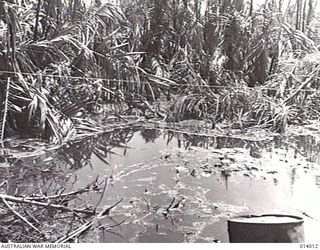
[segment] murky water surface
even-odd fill
[[[312,136],[302,136],[257,142],[225,137],[204,137],[158,129],[128,128],[76,143],[71,143],[60,149],[46,152],[40,157],[21,159],[13,164],[23,166],[9,186],[9,193],[17,193],[17,190],[26,190],[53,185],[67,185],[73,188],[82,187],[98,176],[107,177],[109,183],[100,206],[114,203],[123,197],[123,201],[111,212],[111,218],[101,220],[82,240],[88,242],[214,242],[228,242],[227,219],[236,215],[274,213],[301,215],[305,220],[305,237],[307,241],[318,240],[320,213],[320,205],[318,201],[320,194],[320,172],[318,152],[319,145]],[[41,175],[32,172],[31,164],[41,166]],[[99,196],[86,197],[93,204],[97,203]],[[26,182],[26,170],[32,181]],[[19,176],[24,176],[22,180]]]
[[[101,232],[99,238],[101,242],[120,242],[124,241],[135,242],[210,242],[217,240],[224,242],[228,241],[226,222],[228,218],[238,214],[282,213],[297,214],[306,213],[313,217],[319,217],[320,206],[315,197],[319,197],[320,192],[318,164],[310,161],[314,158],[302,147],[307,138],[299,138],[298,145],[293,146],[278,139],[271,141],[258,143],[250,141],[222,137],[218,138],[199,137],[186,134],[150,129],[146,129],[130,133],[130,139],[125,143],[126,147],[111,149],[114,154],[110,154],[102,160],[94,154],[91,158],[91,163],[77,172],[80,179],[93,178],[97,175],[112,175],[113,181],[109,187],[105,199],[105,203],[115,201],[121,197],[126,198],[113,214],[116,221],[125,221],[123,225],[115,230],[117,234]],[[309,229],[309,224],[316,224],[306,218],[306,237],[314,238],[315,229]]]

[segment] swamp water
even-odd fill
[[[108,178],[108,185],[100,205],[113,204],[123,198],[122,202],[110,212],[111,218],[102,219],[79,240],[88,242],[228,242],[227,219],[234,216],[248,214],[282,213],[302,216],[305,221],[305,237],[307,242],[318,240],[320,228],[319,202],[320,192],[320,168],[318,159],[313,153],[317,145],[310,136],[283,140],[275,139],[257,142],[248,140],[224,137],[207,137],[156,129],[140,128],[122,129],[80,142],[68,144],[60,149],[47,151],[40,157],[19,159],[19,164],[23,167],[11,183],[12,194],[18,190],[31,190],[47,183],[66,184],[73,188],[83,187],[98,176]],[[92,194],[85,198],[95,205],[100,197]],[[30,164],[42,166],[40,174],[33,173]],[[27,184],[25,175],[26,171],[30,172]]]

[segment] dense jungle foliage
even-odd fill
[[[280,0],[265,1],[245,0],[123,0],[114,1],[52,0],[0,0],[0,125],[1,139],[19,135],[45,138],[57,142],[71,137],[80,129],[92,130],[95,125],[89,122],[90,115],[107,116],[111,114],[121,117],[132,114],[149,118],[161,118],[171,123],[186,119],[209,119],[213,124],[227,122],[241,129],[252,126],[270,128],[277,132],[283,132],[288,124],[297,124],[319,117],[319,73],[320,65],[319,40],[320,18],[317,13],[317,0],[284,1]]]

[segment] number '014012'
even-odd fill
[[[300,248],[307,249],[318,249],[319,247],[319,245],[317,244],[300,244]]]

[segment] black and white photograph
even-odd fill
[[[109,243],[129,243],[133,247],[140,245],[135,243],[187,243],[175,246],[213,247],[239,245],[234,243],[256,243],[260,246],[269,245],[261,243],[294,243],[295,249],[320,248],[320,1],[315,0],[0,0],[0,248],[70,248],[87,243],[105,246]]]

